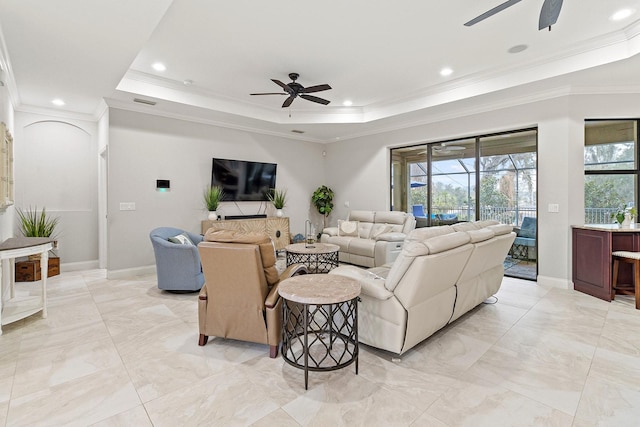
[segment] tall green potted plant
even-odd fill
[[[276,217],[282,217],[283,213],[282,209],[286,206],[286,197],[287,191],[283,190],[273,189],[273,191],[268,193],[267,197],[272,204],[276,209]]]
[[[317,188],[314,192],[312,196],[312,202],[318,211],[323,217],[323,228],[327,227],[326,226],[326,218],[331,212],[334,206],[333,203],[334,194],[333,190],[323,184],[321,187]]]
[[[221,201],[224,197],[224,192],[221,186],[211,186],[204,190],[203,196],[204,202],[206,207],[209,212],[208,219],[213,221],[217,220],[217,210]]]

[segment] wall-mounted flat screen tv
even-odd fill
[[[276,174],[277,164],[237,160],[221,159],[213,158],[211,186],[221,186],[225,193],[223,201],[268,201],[268,195],[276,185]]]

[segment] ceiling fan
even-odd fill
[[[539,31],[548,27],[551,31],[551,26],[556,23],[564,0],[544,0],[539,19]],[[521,1],[522,0],[508,0],[473,19],[463,24],[466,26],[471,26],[490,17],[503,10]]]
[[[462,146],[450,145],[446,143],[440,143],[442,144],[432,146],[432,151],[433,155],[437,156],[441,156],[456,153],[454,152],[464,151],[466,147]],[[419,155],[427,154],[427,150],[424,150],[417,153]]]
[[[282,88],[285,92],[269,93],[252,93],[249,95],[289,95],[282,105],[282,109],[290,106],[294,99],[299,96],[301,98],[317,103],[325,105],[331,103],[328,100],[307,94],[333,89],[328,84],[324,84],[307,87],[306,88],[295,81],[299,78],[299,73],[291,73],[288,75],[292,82],[287,84],[275,79],[270,79],[275,83]]]

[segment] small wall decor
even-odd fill
[[[0,205],[0,209],[4,209],[14,203],[13,152],[13,139],[6,126],[5,123],[0,123]]]

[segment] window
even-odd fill
[[[612,223],[611,213],[622,208],[637,206],[638,194],[638,178],[640,174],[638,159],[638,120],[585,120],[585,127],[584,168],[585,172],[585,223]]]

